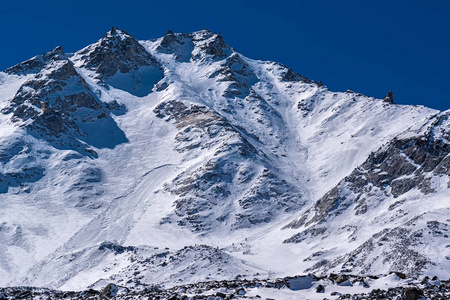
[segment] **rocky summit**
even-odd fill
[[[370,299],[378,297],[392,299],[449,298],[448,281],[450,274],[450,111],[439,111],[424,107],[394,104],[392,91],[382,100],[349,91],[332,92],[321,82],[310,79],[279,63],[255,60],[243,56],[228,45],[220,34],[205,30],[189,33],[168,32],[162,38],[139,41],[123,30],[113,28],[98,41],[74,53],[68,54],[60,47],[0,72],[0,288],[0,299],[80,298],[221,299],[242,298],[307,299]]]

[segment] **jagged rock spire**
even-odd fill
[[[176,42],[180,43],[177,38],[175,34],[170,30],[168,30],[168,31],[164,37],[163,38],[160,44],[159,48],[164,48],[168,47],[172,44]]]
[[[394,103],[394,95],[393,91],[389,91],[387,95],[385,96],[383,101],[389,103]]]

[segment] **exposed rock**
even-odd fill
[[[406,279],[407,276],[403,273],[399,272],[392,272],[395,274],[400,278],[402,279]]]
[[[112,298],[118,294],[116,293],[120,290],[119,289],[115,284],[111,284],[111,283],[104,288],[101,294],[101,297],[104,298],[108,299]]]
[[[254,147],[236,128],[208,108],[192,104],[188,107],[183,102],[173,100],[160,103],[154,110],[157,116],[173,122],[180,130],[176,137],[178,143],[176,150],[182,153],[206,149],[215,149],[214,156],[195,168],[187,170],[179,174],[172,182],[165,185],[167,191],[179,197],[175,202],[175,215],[168,217],[176,219],[180,226],[189,226],[195,231],[208,231],[219,223],[225,223],[231,220],[233,228],[244,228],[271,221],[278,213],[294,211],[301,207],[302,203],[295,188],[268,168],[267,169],[260,154]],[[221,215],[217,213],[223,210],[216,208],[231,206],[239,208],[234,215]],[[232,190],[239,190],[239,197],[232,197]],[[237,183],[233,178],[239,179]]]
[[[151,54],[147,52],[143,46],[130,35],[124,31],[113,27],[105,36],[97,42],[77,52],[72,59],[77,66],[81,66],[85,68],[93,70],[102,75],[108,77],[115,75],[119,71],[122,73],[128,73],[141,67],[152,66],[156,68],[160,68],[160,64]]]
[[[32,58],[26,61],[5,70],[4,72],[10,74],[23,75],[32,74],[36,74],[40,72],[44,68],[46,64],[53,60],[60,60],[65,58],[65,54],[62,47],[58,46],[54,50]]]
[[[306,216],[310,211],[306,212],[301,222],[293,223],[288,226],[297,228],[305,223],[307,225],[324,222],[331,215],[338,215],[354,204],[359,203],[355,209],[357,214],[363,214],[367,209],[366,199],[368,190],[375,194],[376,190],[387,191],[394,197],[398,197],[417,187],[424,193],[432,193],[431,178],[425,177],[425,173],[431,172],[434,176],[445,175],[450,175],[450,160],[448,156],[450,149],[450,144],[444,140],[435,138],[433,134],[435,127],[431,127],[424,135],[406,139],[395,139],[388,145],[370,154],[365,162],[314,204],[314,216],[306,222]]]
[[[315,82],[297,73],[290,68],[283,66],[284,67],[286,71],[282,73],[281,80],[284,81],[291,81],[295,82],[296,81],[300,81],[304,83],[311,83]]]
[[[79,142],[81,140],[99,147],[112,147],[119,143],[127,141],[124,134],[117,126],[114,120],[110,117],[107,107],[92,92],[83,78],[79,75],[70,61],[56,54],[40,71],[37,75],[24,83],[11,101],[10,106],[4,109],[3,113],[12,113],[12,121],[20,123],[32,133],[50,142],[57,148],[76,149],[88,155],[85,144]],[[108,140],[98,139],[96,135],[101,135],[104,130],[109,131],[104,137],[110,136]],[[95,128],[95,135],[91,133],[94,124],[102,124]]]
[[[414,250],[416,246],[420,243],[420,237],[417,237],[416,233],[412,233],[406,228],[397,227],[392,229],[386,229],[374,235],[359,247],[348,254],[329,262],[312,267],[309,271],[329,270],[337,266],[351,265],[360,268],[362,274],[368,274],[371,265],[375,263],[379,260],[382,260],[383,264],[390,266],[390,269],[396,273],[400,278],[406,276],[413,276],[421,271],[428,265],[433,265],[433,262],[430,261],[423,255]],[[384,254],[383,257],[368,258],[371,253],[382,247],[384,243],[388,244],[389,252]]]
[[[200,60],[209,57],[212,59],[218,59],[222,58],[231,54],[232,50],[224,41],[220,33],[213,33],[206,29],[201,31],[196,32],[191,35],[192,41],[196,48],[192,53],[192,59],[196,60]]]
[[[383,101],[388,103],[392,103],[390,104],[394,103],[394,93],[391,91],[390,90],[386,96],[385,96]]]
[[[326,233],[327,229],[326,227],[320,227],[312,226],[307,229],[298,233],[290,238],[283,241],[283,243],[300,243],[306,239],[308,237],[313,237],[321,235],[323,235]]]
[[[213,78],[217,78],[218,82],[231,82],[227,88],[224,92],[224,96],[228,97],[241,96],[241,97],[249,95],[251,90],[250,86],[257,82],[257,77],[253,71],[247,63],[241,58],[239,54],[233,53],[232,55],[225,59],[223,63],[221,64],[221,68],[217,70],[208,77]]]
[[[335,283],[339,285],[340,284],[341,284],[346,281],[348,281],[348,277],[344,274],[339,275],[336,279],[335,282]]]
[[[403,299],[408,300],[416,300],[424,298],[424,294],[423,291],[415,287],[407,287],[409,288],[405,288],[403,294]]]
[[[259,299],[261,296],[249,296],[248,291],[256,288],[260,290],[269,289],[271,294],[280,299],[284,293],[280,293],[280,298],[277,297],[277,292],[283,290],[287,287],[284,282],[289,278],[282,279],[270,279],[266,280],[256,279],[249,280],[245,279],[214,281],[209,281],[180,285],[169,288],[163,288],[153,285],[147,285],[142,289],[119,291],[120,287],[114,284],[108,284],[101,292],[91,289],[83,291],[60,291],[42,288],[26,287],[18,287],[0,288],[0,299],[95,299],[197,299]],[[332,292],[330,296],[337,296],[337,299],[406,299],[410,300],[427,299],[447,299],[450,294],[450,286],[448,281],[442,283],[438,286],[408,285],[397,287],[390,287],[385,290],[379,289],[374,289],[365,294],[357,293],[352,293],[351,288],[347,294],[343,294],[336,292]],[[322,280],[326,278],[311,277],[311,279],[321,282],[313,289],[318,293],[325,293],[326,289],[336,287]],[[312,288],[308,285],[304,287],[290,290],[297,292],[300,299],[303,295],[303,291]],[[364,281],[367,278],[359,278]]]

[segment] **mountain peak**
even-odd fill
[[[53,50],[48,53],[51,55],[58,55],[65,56],[65,54],[64,50],[62,46],[57,46],[57,47],[53,49]]]
[[[214,59],[218,58],[222,58],[228,56],[233,52],[232,48],[225,43],[220,33],[214,33],[207,29],[204,29],[199,31],[191,33],[193,43],[196,45],[197,51],[194,50],[193,55],[193,59],[200,59],[206,56],[210,56]]]
[[[95,71],[101,75],[108,77],[112,76],[118,72],[126,73],[144,66],[152,66],[159,67],[159,63],[152,56],[136,39],[124,31],[114,27],[106,33],[104,37],[95,43],[75,53],[72,59],[77,67],[83,67]]]
[[[214,40],[221,40],[223,43],[223,39],[220,33],[217,33],[213,32],[208,29],[204,29],[202,30],[196,31],[191,33],[192,39],[195,41],[199,41],[211,39]]]
[[[181,44],[182,42],[178,39],[178,35],[173,32],[174,31],[169,30],[168,31],[164,36],[161,41],[159,48],[164,48],[169,47],[173,44],[176,43]]]
[[[122,38],[120,39],[127,38],[131,38],[135,39],[132,36],[125,31],[120,29],[116,27],[112,27],[110,31],[109,31],[105,34],[105,38]]]

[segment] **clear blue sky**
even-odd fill
[[[395,102],[403,104],[420,104],[443,110],[450,109],[450,0],[331,1],[302,0],[216,1],[195,0],[157,1],[148,0],[108,1],[83,0],[75,1],[13,1],[3,0],[0,4],[0,25],[2,29],[0,53],[0,66],[1,70],[61,45],[68,53],[77,50],[97,40],[114,25],[123,29],[139,39],[157,38],[165,34],[168,29],[177,32],[191,32],[205,28],[221,33],[228,44],[244,55],[254,59],[277,61],[314,80],[322,80],[331,90],[344,91],[349,88],[371,96],[382,97],[391,89],[395,94]]]

